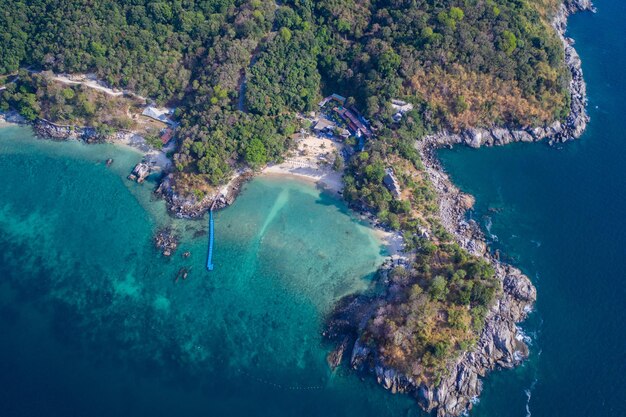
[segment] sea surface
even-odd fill
[[[476,207],[471,216],[482,225],[493,245],[505,254],[531,278],[538,291],[536,310],[522,327],[531,341],[531,359],[522,367],[512,371],[498,372],[487,378],[484,392],[473,416],[626,416],[626,77],[626,3],[614,0],[598,0],[598,14],[579,14],[570,18],[569,33],[576,41],[588,87],[591,122],[581,140],[552,148],[545,144],[516,144],[504,147],[475,150],[464,148],[443,151],[439,154],[453,181],[463,190],[476,196]]]
[[[366,288],[386,253],[378,239],[342,203],[307,184],[291,180],[260,178],[251,182],[233,206],[216,214],[215,272],[206,272],[207,221],[174,221],[166,215],[163,203],[151,197],[155,178],[140,186],[124,179],[141,155],[132,150],[108,145],[91,146],[36,140],[27,128],[0,128],[0,410],[0,416],[108,417],[113,416],[340,416],[345,417],[422,416],[415,404],[404,396],[392,394],[342,368],[331,374],[324,360],[328,349],[319,338],[325,314],[341,296]],[[455,183],[478,198],[471,216],[483,226],[493,245],[530,276],[539,291],[536,309],[522,326],[531,344],[531,358],[519,369],[492,373],[471,416],[626,416],[626,164],[625,104],[626,32],[626,5],[615,0],[599,0],[597,15],[581,14],[570,19],[570,35],[576,39],[588,85],[592,121],[582,140],[553,148],[539,143],[475,151],[464,147],[439,153]],[[153,232],[167,225],[181,235],[181,246],[171,258],[162,257],[152,246]],[[190,269],[188,279],[174,281],[181,266]],[[108,157],[116,160],[109,169],[103,163]]]
[[[348,371],[330,373],[325,358],[328,351],[320,336],[325,315],[341,296],[366,289],[386,254],[380,240],[339,201],[308,184],[292,180],[263,178],[250,182],[233,206],[216,214],[215,272],[206,271],[207,221],[175,221],[166,214],[164,204],[151,196],[155,183],[134,184],[124,178],[142,156],[135,151],[110,145],[87,146],[76,142],[60,143],[35,139],[27,128],[13,127],[0,129],[0,162],[3,184],[0,206],[0,416],[264,416],[377,414],[394,415],[391,410],[410,410],[409,399],[389,396],[372,382],[362,383]],[[160,255],[151,242],[155,231],[168,225],[181,236],[181,246],[170,259]],[[181,266],[189,269],[188,278],[175,280]],[[115,160],[109,169],[104,162],[108,157]]]

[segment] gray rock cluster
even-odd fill
[[[156,248],[161,251],[163,255],[167,257],[171,256],[178,246],[178,238],[175,234],[171,228],[165,228],[158,231],[157,232],[154,237],[154,243]]]
[[[93,127],[84,127],[69,125],[59,125],[44,119],[37,119],[33,125],[33,129],[39,137],[52,139],[55,140],[67,140],[72,139],[81,140],[90,143],[104,142],[106,138],[98,133]]]
[[[7,123],[18,124],[22,125],[23,124],[27,124],[27,122],[18,112],[13,110],[10,110],[6,112],[0,111],[0,123]]]

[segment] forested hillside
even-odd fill
[[[320,69],[329,86],[340,85],[365,104],[369,114],[383,113],[390,97],[406,95],[425,102],[430,110],[424,114],[425,121],[440,127],[460,128],[495,123],[541,123],[566,115],[568,100],[567,88],[568,74],[563,63],[562,48],[558,39],[542,15],[548,13],[544,6],[535,6],[531,1],[434,1],[416,0],[412,1],[315,1],[314,10],[320,21],[319,38],[324,40],[327,52],[320,61]]]
[[[181,99],[198,65],[207,55],[207,49],[220,42],[222,37],[229,39],[259,38],[270,28],[275,7],[269,2],[203,1],[159,1],[104,0],[95,2],[86,0],[32,0],[24,1],[2,0],[0,18],[1,38],[0,59],[0,73],[14,72],[20,67],[30,66],[68,73],[93,72],[113,86],[121,86],[160,100]]]
[[[124,88],[177,107],[179,147],[174,155],[176,191],[202,199],[204,192],[225,182],[238,166],[257,168],[281,159],[291,144],[291,136],[305,126],[297,115],[316,109],[319,98],[333,92],[346,96],[370,119],[377,136],[350,159],[345,172],[345,198],[351,205],[369,210],[390,227],[404,231],[407,249],[415,251],[416,260],[408,269],[396,268],[390,276],[395,291],[389,302],[381,306],[361,336],[362,341],[377,347],[386,364],[426,383],[439,381],[448,362],[477,342],[487,310],[500,291],[490,266],[461,250],[438,222],[435,195],[413,144],[428,132],[497,125],[538,126],[566,117],[569,109],[569,73],[564,63],[563,48],[548,21],[558,5],[556,0],[289,0],[281,2],[257,0],[0,0],[0,85],[7,83],[0,95],[0,110],[17,109],[30,120],[44,116],[86,123],[98,121],[127,128],[122,116],[99,117],[96,113],[123,107],[102,102],[79,88],[61,88],[25,70],[76,73],[92,72],[112,86]],[[388,167],[392,165],[402,185],[403,195],[394,199],[383,182]],[[399,121],[392,118],[391,99],[402,99],[414,105]]]
[[[25,67],[71,73],[94,72],[112,86],[130,89],[164,102],[173,101],[183,105],[182,117],[189,142],[200,141],[205,148],[223,147],[216,132],[227,129],[242,117],[237,109],[271,119],[287,113],[312,109],[321,91],[335,91],[354,98],[366,114],[388,122],[390,97],[403,97],[419,105],[419,124],[431,129],[448,128],[455,130],[465,127],[507,123],[520,125],[541,124],[565,116],[568,108],[567,75],[563,62],[562,49],[547,20],[556,5],[554,0],[535,2],[515,0],[380,0],[290,0],[280,3],[257,0],[178,0],[174,1],[124,0],[89,1],[85,0],[0,0],[0,74],[8,74]],[[243,138],[229,138],[228,151],[196,152],[187,143],[179,160],[180,169],[198,170],[208,174],[212,183],[224,177],[218,171],[229,170],[206,155],[214,154],[221,160],[241,160],[247,146]],[[267,152],[270,160],[284,149],[259,136],[265,147],[276,148]],[[206,162],[200,166],[194,162],[204,157]],[[238,98],[242,91],[247,92],[244,101]]]

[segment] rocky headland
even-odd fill
[[[166,201],[168,212],[175,217],[189,219],[195,219],[203,217],[211,207],[216,210],[222,209],[233,203],[245,183],[254,177],[254,173],[250,170],[243,170],[237,172],[226,185],[209,193],[200,196],[196,196],[192,193],[180,191],[175,176],[170,173],[164,177],[155,192],[156,195],[162,198]]]
[[[423,140],[430,146],[438,147],[462,144],[475,148],[483,146],[491,146],[504,145],[515,142],[534,142],[546,139],[552,144],[579,138],[586,128],[589,119],[586,109],[587,102],[586,85],[583,76],[580,57],[573,46],[573,40],[565,36],[568,16],[574,12],[583,11],[596,11],[590,0],[568,0],[561,4],[556,15],[552,20],[552,24],[563,44],[565,56],[565,61],[571,75],[569,88],[571,101],[569,114],[565,121],[556,121],[546,126],[495,126],[487,128],[470,128],[459,133],[441,132],[428,136]]]
[[[564,122],[556,121],[548,126],[528,127],[498,127],[469,129],[459,133],[442,132],[425,137],[416,144],[426,171],[438,195],[440,220],[447,231],[452,234],[459,245],[470,253],[486,260],[493,266],[500,288],[499,297],[489,310],[484,327],[477,342],[472,349],[448,364],[446,374],[435,384],[420,383],[391,367],[384,365],[385,361],[376,350],[360,342],[360,336],[370,318],[389,295],[390,291],[382,291],[378,296],[366,295],[347,297],[340,302],[330,316],[324,336],[338,344],[328,358],[331,367],[337,367],[344,357],[349,357],[350,366],[358,371],[374,374],[379,384],[390,391],[411,394],[425,411],[434,413],[439,417],[460,415],[470,409],[482,390],[481,378],[494,369],[515,367],[528,357],[529,349],[517,324],[525,319],[532,310],[536,297],[536,290],[529,278],[516,268],[501,262],[497,253],[493,254],[488,250],[484,235],[477,223],[466,218],[466,213],[473,199],[454,186],[435,155],[436,148],[463,144],[474,148],[502,145],[514,142],[534,142],[546,139],[552,144],[580,138],[589,120],[586,110],[587,99],[580,59],[573,46],[573,41],[565,37],[567,18],[573,12],[595,10],[590,0],[567,0],[560,7],[552,22],[564,46],[566,62],[571,74],[570,90],[571,98],[570,113]],[[396,263],[389,262],[380,272],[379,282],[383,287],[391,285],[387,275]]]

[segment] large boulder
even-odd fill
[[[508,129],[504,128],[491,128],[491,134],[493,138],[496,145],[503,145],[508,144],[514,141],[514,139],[511,133]]]
[[[469,146],[474,148],[478,148],[484,145],[490,145],[493,139],[489,131],[484,129],[478,129],[472,128],[467,130],[463,134],[463,138],[465,143]]]

